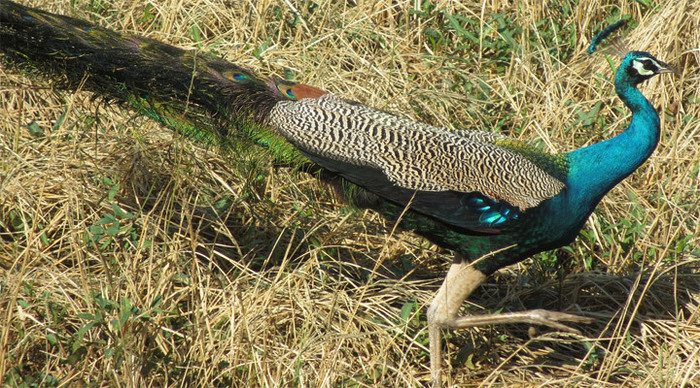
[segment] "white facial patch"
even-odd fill
[[[653,70],[649,70],[645,68],[643,63],[639,60],[642,60],[651,61],[656,68],[658,69],[663,68],[656,61],[652,59],[647,57],[642,57],[644,58],[635,59],[632,64],[633,68],[641,75],[646,76],[655,74]]]

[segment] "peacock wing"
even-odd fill
[[[432,216],[455,226],[472,230],[492,229],[517,219],[519,214],[558,194],[564,187],[563,182],[538,164],[536,160],[516,148],[498,146],[504,137],[479,131],[453,131],[420,123],[330,95],[325,95],[320,98],[278,102],[271,111],[270,124],[283,136],[319,165],[384,198],[402,205],[410,203],[413,210]]]

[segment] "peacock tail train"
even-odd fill
[[[266,130],[265,121],[271,109],[278,101],[290,98],[278,91],[277,85],[286,85],[282,80],[263,80],[251,71],[206,53],[182,49],[144,37],[112,31],[75,18],[53,14],[4,0],[0,5],[0,48],[5,63],[19,67],[28,73],[44,75],[57,80],[60,86],[70,89],[87,89],[106,99],[126,105],[194,140],[225,147],[232,137],[244,135],[269,148],[279,160],[293,164],[308,163],[297,151],[281,138]]]

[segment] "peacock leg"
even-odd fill
[[[440,387],[441,383],[442,339],[440,329],[449,327],[457,317],[458,311],[465,299],[486,279],[485,275],[467,262],[451,264],[445,279],[432,302],[427,313],[428,322],[431,378],[433,387]]]
[[[548,326],[561,331],[578,333],[579,331],[560,322],[570,322],[591,323],[593,319],[565,313],[539,309],[519,312],[462,317],[457,316],[458,311],[465,299],[486,279],[486,275],[467,262],[453,264],[449,269],[445,279],[432,302],[427,312],[430,349],[431,375],[433,387],[441,387],[441,362],[442,358],[441,333],[441,328],[456,329],[496,324],[525,323]]]

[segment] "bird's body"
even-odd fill
[[[403,226],[426,237],[438,245],[457,251],[470,262],[490,253],[493,257],[478,264],[478,268],[487,275],[504,266],[512,264],[539,252],[563,246],[572,242],[603,195],[636,169],[653,151],[659,140],[659,116],[637,88],[629,88],[624,72],[619,72],[616,81],[618,94],[634,113],[629,129],[612,139],[560,155],[550,155],[492,133],[477,131],[452,131],[417,123],[328,95],[312,100],[279,102],[271,111],[270,124],[314,162],[389,201],[373,205],[385,216],[397,218],[409,202],[411,211],[401,219]],[[499,190],[500,186],[507,186],[511,191]],[[344,124],[333,127],[336,122]]]
[[[165,124],[191,136],[225,145],[230,136],[244,135],[266,148],[281,161],[316,167],[369,192],[373,198],[366,205],[442,247],[454,250],[462,260],[454,264],[429,311],[433,378],[439,382],[439,327],[460,328],[475,325],[467,319],[455,316],[461,303],[486,276],[501,268],[520,261],[536,253],[566,245],[573,241],[602,196],[649,158],[659,139],[659,116],[635,85],[667,69],[662,62],[643,52],[630,52],[623,60],[615,79],[617,93],[633,114],[630,126],[617,137],[567,153],[552,155],[497,134],[466,130],[453,131],[423,124],[341,98],[310,86],[274,79],[262,79],[247,70],[220,59],[175,48],[149,39],[116,33],[76,19],[51,14],[4,1],[0,3],[0,50],[13,65],[28,62],[45,73],[65,75],[68,86],[83,85],[94,92],[127,104]],[[539,313],[519,320],[564,328],[558,321],[577,320],[574,316]],[[181,111],[190,112],[183,122]]]

